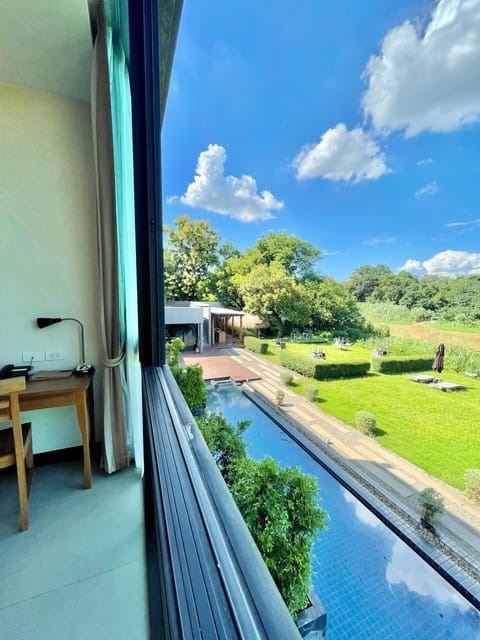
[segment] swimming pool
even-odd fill
[[[318,479],[323,508],[330,514],[327,530],[322,531],[314,546],[314,586],[327,611],[327,640],[480,640],[480,613],[447,582],[291,438],[234,385],[221,383],[208,391],[208,409],[222,412],[231,423],[248,418],[252,423],[245,433],[249,455],[257,459],[270,455],[284,466],[297,466]]]

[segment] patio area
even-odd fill
[[[180,355],[180,362],[181,366],[199,364],[203,370],[203,376],[206,381],[218,379],[226,379],[230,378],[236,382],[243,382],[261,379],[262,376],[241,364],[238,357],[233,349],[229,348],[214,346],[208,346],[201,355],[193,352],[182,352]]]

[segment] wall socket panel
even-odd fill
[[[25,351],[23,352],[22,353],[22,359],[24,363],[28,363],[44,361],[45,359],[45,353],[42,351]]]
[[[63,352],[53,351],[46,351],[45,354],[45,359],[48,361],[63,360],[64,358],[64,354]]]

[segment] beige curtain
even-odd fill
[[[102,466],[109,473],[128,466],[129,460],[125,413],[123,360],[125,347],[120,324],[118,253],[113,144],[106,26],[102,6],[97,15],[98,31],[94,47],[92,73],[91,100],[93,138],[96,174],[98,249],[100,276],[101,304],[101,320],[103,351],[103,398],[104,410]]]

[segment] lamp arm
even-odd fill
[[[85,364],[85,346],[84,331],[84,327],[83,325],[78,319],[69,317],[65,317],[61,319],[63,320],[68,320],[76,322],[80,326],[81,334],[81,341],[82,357],[81,364]]]

